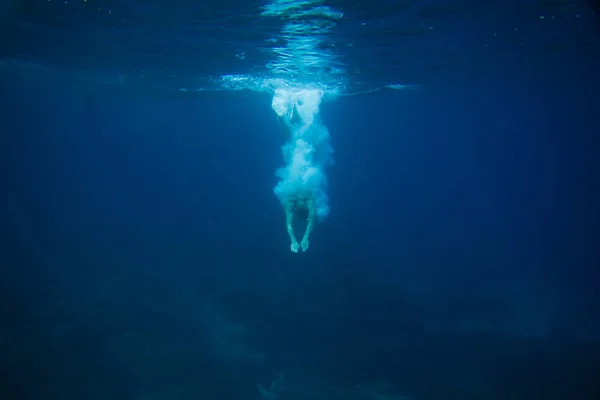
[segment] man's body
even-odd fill
[[[301,247],[302,251],[307,251],[309,244],[309,237],[311,232],[314,227],[316,215],[314,203],[312,196],[298,195],[289,198],[285,207],[287,231],[291,241],[291,246],[290,248],[292,252],[298,252],[299,247]],[[305,233],[299,246],[297,239],[296,240],[293,228],[293,222],[296,216],[303,212],[307,214],[307,225]]]
[[[304,251],[308,250],[309,242],[309,237],[316,221],[316,212],[312,192],[301,190],[293,195],[288,196],[284,206],[286,217],[286,223],[287,231],[291,241],[291,251],[297,253],[300,247]],[[279,115],[278,120],[283,131],[286,141],[292,140],[292,134],[295,124],[299,117],[295,108],[292,115]],[[295,219],[303,219],[307,218],[307,225],[305,233],[300,243],[296,240],[293,227],[293,223]],[[296,125],[296,130],[299,128]]]

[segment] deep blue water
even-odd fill
[[[374,1],[307,1],[279,16],[259,15],[268,2],[208,4],[180,1],[23,1],[4,2],[0,9],[0,269],[0,399],[51,399],[439,400],[493,400],[600,399],[600,254],[600,169],[597,161],[600,103],[600,25],[591,3],[559,1]],[[325,169],[331,213],[314,230],[307,252],[291,253],[283,209],[274,193],[285,137],[272,107],[273,91],[282,80],[289,87],[319,87],[326,93],[318,116],[330,134],[335,163]],[[309,30],[289,32],[289,22]],[[317,14],[314,7],[328,7],[328,14]]]

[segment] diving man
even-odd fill
[[[284,208],[285,208],[287,231],[291,241],[290,251],[297,253],[300,246],[303,252],[307,251],[309,244],[309,237],[311,232],[314,227],[316,215],[314,202],[311,193],[300,193],[289,197]],[[293,225],[294,219],[302,219],[307,218],[307,224],[305,233],[299,245],[294,233]]]

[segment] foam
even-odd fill
[[[333,162],[332,155],[333,151],[330,145],[330,137],[328,131],[319,118],[320,106],[324,93],[321,89],[276,89],[271,106],[290,133],[286,142],[282,147],[282,151],[285,165],[276,172],[279,181],[273,190],[283,206],[293,197],[311,195],[314,201],[318,218],[323,220],[329,213],[329,200],[326,192],[327,180],[324,169]]]

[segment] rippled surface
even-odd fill
[[[0,55],[4,65],[35,65],[69,72],[82,79],[108,84],[188,91],[250,88],[257,89],[281,84],[322,86],[343,93],[359,93],[383,88],[402,89],[422,85],[499,76],[508,68],[522,68],[550,75],[585,64],[592,71],[598,68],[598,20],[586,3],[556,0],[456,1],[351,1],[293,0],[210,2],[197,1],[53,0],[3,0],[0,15],[1,34]]]

